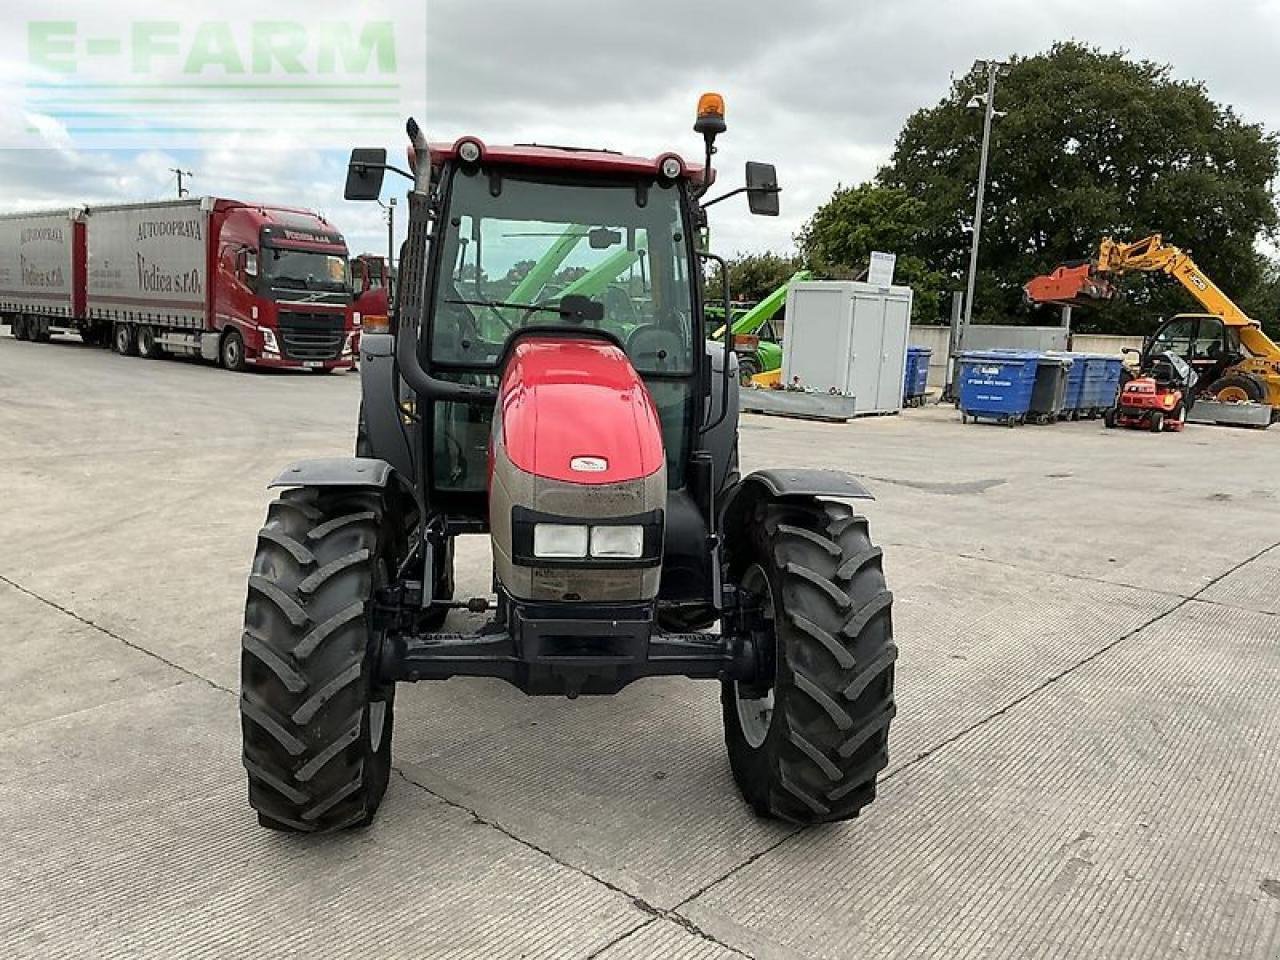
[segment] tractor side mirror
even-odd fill
[[[777,217],[780,212],[779,194],[780,190],[777,181],[777,173],[774,165],[750,161],[746,165],[745,179],[750,212],[754,215],[771,216]]]
[[[386,169],[387,152],[385,148],[354,148],[351,153],[344,193],[345,199],[362,201],[375,200],[380,196]]]
[[[246,248],[237,252],[235,263],[237,272],[245,279],[252,280],[258,276],[258,257],[255,251]]]

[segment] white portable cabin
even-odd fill
[[[803,388],[808,391],[852,397],[855,415],[898,412],[902,408],[905,366],[913,294],[909,287],[892,286],[884,287],[862,282],[832,281],[806,281],[792,284],[788,295],[783,350],[782,385]]]

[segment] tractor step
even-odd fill
[[[1267,429],[1273,421],[1274,407],[1265,404],[1246,402],[1224,402],[1198,399],[1187,415],[1188,422],[1205,424],[1252,427],[1258,429]]]

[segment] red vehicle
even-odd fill
[[[1105,413],[1105,424],[1109,429],[1120,426],[1161,432],[1165,430],[1181,431],[1185,425],[1187,412],[1193,402],[1192,391],[1196,376],[1182,358],[1172,353],[1167,352],[1153,358],[1149,368],[1123,384],[1116,407]]]
[[[387,316],[391,291],[391,277],[386,258],[373,254],[362,254],[351,260],[350,265],[354,295],[353,308],[357,317],[355,326],[361,326],[363,317],[374,317]]]
[[[353,289],[353,300],[351,308],[351,324],[356,332],[353,342],[354,354],[358,359],[360,334],[366,327],[375,332],[386,332],[389,328],[390,307],[392,295],[392,272],[386,258],[373,254],[362,254],[351,260],[350,265]]]
[[[250,366],[331,370],[353,367],[355,332],[347,247],[339,231],[316,213],[300,209],[207,198],[86,208],[61,215],[37,214],[3,218],[0,225],[0,304],[18,339],[47,340],[53,332],[78,332],[88,344],[110,344],[118,353],[156,358],[168,353],[217,360],[230,371]],[[47,294],[6,280],[6,276],[47,281]],[[33,270],[30,250],[37,246],[42,259]]]

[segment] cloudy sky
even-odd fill
[[[702,90],[716,89],[727,97],[729,129],[718,158],[723,185],[737,185],[745,159],[775,161],[783,184],[783,218],[749,219],[744,206],[724,205],[712,222],[716,246],[725,252],[789,248],[797,228],[838,184],[866,180],[887,157],[903,120],[915,109],[935,103],[976,58],[1040,52],[1057,40],[1075,39],[1169,63],[1178,77],[1204,80],[1216,101],[1232,104],[1245,118],[1280,132],[1280,0],[1114,0],[1102,7],[1063,0],[789,0],[785,3],[739,0],[428,0],[425,45],[406,36],[399,65],[407,82],[426,88],[420,121],[434,140],[474,133],[487,140],[602,146],[650,155],[673,148],[696,157],[699,145],[690,128],[694,103]],[[343,138],[331,137],[318,147],[299,135],[226,137],[226,142],[138,144],[106,151],[64,129],[41,134],[49,148],[0,150],[0,211],[172,196],[174,165],[196,172],[193,190],[254,200],[296,203],[322,210],[346,233],[353,250],[386,248],[378,207],[342,201]],[[410,0],[310,0],[311,16],[352,17],[391,6],[407,8]],[[402,125],[386,116],[368,120],[362,142],[403,155]],[[117,0],[111,15],[145,17],[176,8],[159,0]],[[0,44],[0,89],[18,75],[18,50]],[[229,92],[238,117],[253,114],[253,99]],[[249,0],[224,0],[201,11],[218,16]],[[51,0],[40,15],[53,17],[61,4]],[[180,7],[189,18],[203,4],[191,2]]]

